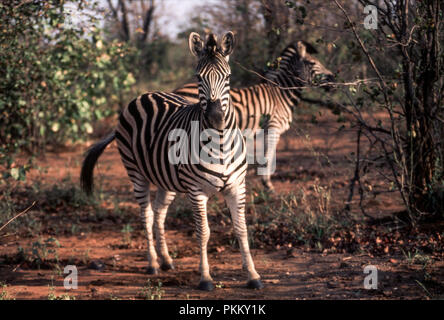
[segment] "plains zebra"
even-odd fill
[[[229,78],[231,71],[228,61],[234,45],[234,33],[227,32],[219,45],[216,36],[208,35],[205,43],[197,33],[190,33],[189,44],[191,52],[198,57],[196,72],[198,79],[199,103],[191,105],[182,97],[176,94],[158,92],[145,94],[132,101],[120,116],[116,131],[102,141],[93,146],[88,152],[82,167],[81,179],[84,190],[90,193],[92,189],[93,168],[98,158],[108,144],[115,138],[123,163],[134,186],[135,196],[141,208],[141,214],[147,234],[148,254],[148,273],[153,274],[158,272],[159,265],[156,254],[160,255],[162,270],[173,269],[172,259],[169,255],[164,232],[164,223],[168,207],[177,193],[187,193],[192,205],[197,237],[200,243],[200,264],[201,278],[198,288],[211,291],[214,287],[210,274],[207,253],[207,244],[210,234],[207,217],[207,199],[216,192],[222,192],[230,210],[236,236],[239,242],[243,265],[248,273],[247,286],[251,288],[263,288],[259,274],[256,272],[249,248],[245,215],[245,177],[247,168],[245,142],[238,127],[229,94]],[[196,147],[192,144],[193,126],[198,128],[197,137],[208,131],[214,139],[219,141],[221,145],[230,145],[229,151],[224,148],[210,149],[199,138],[197,144],[197,154],[207,151],[216,162],[193,158],[193,152],[185,152]],[[150,201],[150,183],[155,185],[159,188],[152,208]],[[175,165],[170,156],[181,155],[181,161]],[[177,141],[176,132],[185,132],[185,139]],[[157,239],[156,251],[154,246],[153,223]]]
[[[295,89],[289,90],[283,88],[298,87],[306,87],[314,83],[325,84],[334,80],[333,73],[323,66],[321,62],[313,56],[317,51],[314,47],[303,41],[298,41],[294,44],[289,45],[282,53],[278,69],[270,71],[265,75],[266,81],[260,84],[243,88],[234,88],[230,90],[231,99],[236,112],[239,129],[244,130],[248,129],[254,134],[258,129],[263,128],[265,135],[264,143],[266,164],[262,177],[262,182],[267,191],[274,191],[270,176],[272,171],[277,144],[281,135],[288,130],[292,121],[292,107],[298,103],[299,90]],[[172,92],[183,96],[191,102],[198,100],[198,88],[196,83],[190,83]]]

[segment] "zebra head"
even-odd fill
[[[197,33],[191,33],[189,39],[189,46],[192,54],[198,57],[198,63],[196,69],[196,74],[198,81],[199,98],[200,104],[204,114],[204,118],[211,128],[222,130],[225,126],[225,119],[229,106],[230,101],[229,88],[229,83],[231,71],[228,61],[234,47],[234,34],[230,31],[223,36],[222,40],[219,45],[216,37],[213,33],[206,36],[205,43]]]
[[[290,44],[283,52],[281,59],[281,68],[280,76],[287,79],[280,79],[286,86],[301,86],[324,85],[323,88],[327,89],[331,88],[325,84],[335,81],[333,73],[329,70],[317,59],[312,55],[319,52],[310,44],[304,41],[298,41],[294,44]]]

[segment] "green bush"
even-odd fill
[[[97,25],[95,4],[90,4],[86,1],[69,2],[60,0],[24,2],[11,0],[0,3],[0,68],[1,72],[0,91],[0,165],[5,167],[3,178],[24,179],[28,164],[18,165],[14,163],[17,153],[24,151],[34,154],[44,151],[47,145],[57,146],[69,142],[73,143],[84,139],[87,134],[93,131],[92,123],[117,111],[115,106],[121,104],[124,96],[135,82],[135,77],[131,71],[131,62],[137,51],[126,44],[115,41],[106,41]],[[79,22],[66,10],[68,5],[74,7],[74,13],[88,21]]]

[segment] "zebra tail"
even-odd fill
[[[81,186],[83,190],[87,195],[91,195],[93,191],[93,182],[94,184],[93,174],[94,168],[98,159],[101,155],[105,149],[115,138],[115,131],[113,131],[102,140],[90,147],[86,153],[86,156],[82,164],[80,179]]]

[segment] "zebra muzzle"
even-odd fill
[[[209,101],[207,104],[206,111],[205,109],[204,115],[207,121],[211,128],[219,130],[223,130],[225,127],[224,114],[220,100],[219,99],[215,101]]]

